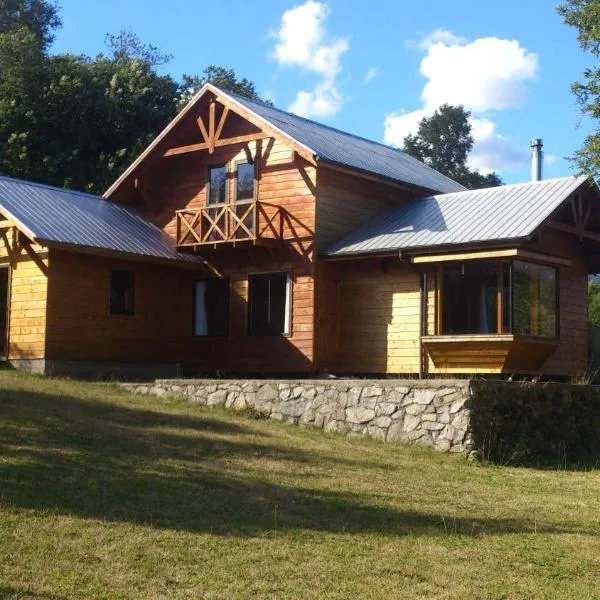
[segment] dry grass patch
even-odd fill
[[[0,598],[22,599],[121,598],[514,598],[600,598],[600,473],[518,469],[470,464],[460,457],[336,436],[191,405],[178,400],[131,396],[110,385],[44,379],[6,371],[0,373]]]

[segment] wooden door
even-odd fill
[[[9,296],[9,267],[1,267],[0,270],[0,357],[6,358],[8,347],[8,318]]]

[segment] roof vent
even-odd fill
[[[532,181],[540,181],[542,178],[542,172],[543,154],[542,150],[543,144],[542,139],[536,138],[531,140],[532,155],[531,172],[531,177]]]

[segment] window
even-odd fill
[[[557,296],[556,273],[555,268],[517,261],[513,262],[513,293],[514,315],[514,334],[549,337],[557,337]]]
[[[226,165],[216,165],[208,168],[208,199],[207,204],[224,204],[227,200],[227,169]]]
[[[229,336],[229,322],[230,302],[229,279],[206,279],[196,282],[194,292],[194,319],[193,330],[195,336]]]
[[[557,288],[557,270],[553,267],[518,261],[492,262],[466,261],[461,263],[448,263],[440,266],[435,277],[428,277],[427,303],[427,330],[429,334],[450,335],[507,334],[553,337],[558,337],[557,318],[558,305]],[[429,288],[429,282],[434,279],[433,289]]]
[[[238,163],[236,170],[236,202],[249,201],[254,200],[255,176],[255,165],[252,163],[246,162],[244,163]]]
[[[442,335],[482,334],[506,333],[510,331],[510,312],[504,299],[510,296],[503,292],[510,287],[508,264],[494,263],[465,262],[446,265],[442,268],[441,287]]]
[[[111,271],[110,294],[110,313],[113,315],[118,315],[133,316],[135,311],[135,275],[132,271],[118,270]]]
[[[236,239],[246,239],[251,238],[254,231],[254,223],[255,217],[253,208],[253,204],[255,193],[255,167],[254,163],[246,162],[236,164],[235,209],[235,215],[239,218],[239,222],[233,222],[234,232]]]
[[[253,275],[249,277],[249,335],[290,335],[291,285],[291,277],[289,273],[272,273],[270,274]]]

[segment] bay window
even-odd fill
[[[556,268],[528,262],[515,261],[476,261],[450,262],[439,265],[435,273],[431,273],[426,277],[427,285],[428,319],[435,318],[434,323],[428,322],[425,330],[430,334],[451,336],[508,334],[554,338],[558,337],[558,277]]]

